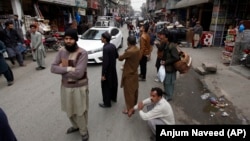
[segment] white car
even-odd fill
[[[159,32],[163,27],[164,29],[165,25],[167,25],[171,22],[165,21],[160,21],[155,24],[156,28],[156,32]]]
[[[103,45],[104,45],[101,40],[102,34],[107,31],[108,32],[110,33],[112,37],[110,41],[110,43],[112,43],[116,46],[117,50],[118,48],[122,48],[123,42],[123,37],[122,33],[120,29],[112,26],[107,26],[109,27],[93,27],[89,29],[81,35],[77,43],[79,47],[83,48],[84,49],[88,52],[88,63],[102,63],[103,57]]]

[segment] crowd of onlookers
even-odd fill
[[[5,22],[5,28],[0,31],[0,50],[1,48],[0,56],[0,73],[3,74],[7,81],[9,87],[10,86],[14,83],[14,76],[12,71],[8,64],[7,62],[6,64],[6,58],[8,58],[13,65],[15,65],[17,60],[19,66],[23,67],[24,66],[25,66],[23,59],[22,52],[24,41],[22,32],[21,28],[22,26],[22,22],[19,20],[17,15],[14,15],[13,19]]]
[[[120,86],[123,90],[125,102],[125,107],[121,112],[131,118],[137,109],[141,118],[148,121],[149,126],[152,130],[153,134],[152,139],[155,140],[156,130],[156,125],[160,125],[175,124],[175,120],[173,111],[169,101],[173,100],[174,88],[177,72],[173,64],[180,59],[178,51],[176,47],[178,44],[178,37],[176,31],[171,31],[165,27],[156,32],[155,21],[140,22],[136,28],[132,23],[128,23],[128,30],[135,30],[136,34],[127,36],[127,47],[123,54],[118,54],[117,49],[110,41],[111,37],[110,33],[106,32],[102,34],[103,52],[103,59],[101,75],[101,86],[103,101],[98,105],[102,108],[112,108],[112,102],[117,102],[118,82],[116,67],[116,60],[124,61],[122,77]],[[89,92],[88,87],[87,62],[88,62],[87,51],[81,48],[77,45],[79,31],[83,33],[86,27],[78,25],[73,25],[64,32],[64,47],[60,49],[51,66],[51,72],[62,76],[61,91],[61,102],[62,110],[66,112],[73,126],[67,129],[67,134],[79,131],[82,136],[82,141],[88,141],[89,135],[87,126],[88,110],[88,96]],[[147,64],[150,59],[153,48],[157,48],[157,59],[155,60],[156,74],[161,66],[164,66],[166,75],[162,83],[164,88],[151,88],[150,97],[138,103],[139,87],[139,81],[147,82]],[[18,43],[23,44],[23,40],[16,30],[12,21],[5,22],[6,27],[1,33],[3,35],[1,39],[3,44],[1,50],[6,50],[12,63],[14,65],[16,59],[20,66],[25,66],[22,59],[21,54],[18,49]],[[36,59],[38,65],[37,70],[45,69],[44,55],[41,34],[37,32],[36,25],[30,24],[32,48],[36,53]],[[12,85],[14,80],[10,80],[7,76],[12,73],[1,52],[0,55],[0,63],[4,63],[7,69],[0,69],[8,81],[8,85]],[[145,106],[147,108],[147,112],[142,111]],[[7,122],[6,117],[4,122]],[[10,134],[11,129],[8,129]]]

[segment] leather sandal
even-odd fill
[[[124,114],[128,114],[128,110],[125,109],[121,112]]]
[[[66,133],[67,134],[73,133],[74,132],[79,131],[79,128],[70,127],[70,129],[69,127]]]

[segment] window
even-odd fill
[[[97,30],[91,29],[93,30],[89,30],[84,33],[81,38],[82,39],[87,39],[92,40],[90,39],[95,40],[100,40],[101,39],[101,35],[105,32],[107,31],[105,30]]]
[[[112,29],[111,32],[111,36],[116,36],[119,32],[119,30],[117,29]]]

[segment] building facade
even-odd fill
[[[185,24],[187,20],[192,18],[194,15],[200,22],[204,29],[204,31],[208,31],[213,33],[213,45],[216,46],[224,46],[224,43],[228,28],[231,24],[234,27],[238,26],[240,21],[243,20],[250,20],[250,9],[248,8],[250,5],[250,1],[248,0],[168,0],[166,6],[167,13],[175,13],[179,22]]]

